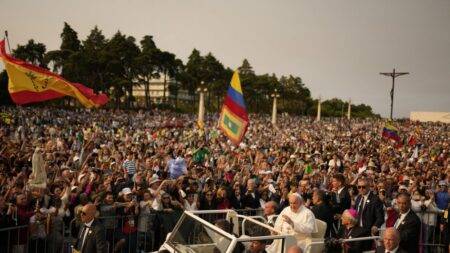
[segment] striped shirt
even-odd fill
[[[128,159],[123,162],[123,166],[127,172],[129,174],[134,175],[136,172],[136,165],[135,161],[131,160],[128,160]]]

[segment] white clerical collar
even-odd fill
[[[93,218],[90,222],[86,223],[85,222],[85,226],[86,226],[90,228],[91,227],[94,220]]]

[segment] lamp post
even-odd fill
[[[272,117],[271,123],[274,125],[276,125],[277,109],[277,98],[281,97],[280,96],[278,92],[277,93],[277,88],[276,90],[275,88],[274,93],[271,94],[271,96],[273,99]]]
[[[390,118],[392,121],[393,117],[393,108],[394,98],[395,82],[395,78],[400,76],[409,74],[409,72],[396,72],[395,68],[394,67],[393,72],[382,72],[379,74],[392,77],[392,87],[390,93],[391,100],[390,111]]]
[[[207,89],[208,88],[204,87],[204,83],[202,80],[201,85],[201,87],[197,88],[197,92],[199,93],[199,102],[198,121],[198,125],[201,127],[205,126],[204,125],[204,116],[205,112],[204,103],[204,95],[207,91]]]

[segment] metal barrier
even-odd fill
[[[364,237],[345,239],[339,239],[337,240],[342,247],[345,243],[363,241],[373,241],[377,242],[380,238],[379,236],[372,236],[370,237]],[[326,244],[326,240],[322,240],[324,241],[314,241],[310,243],[305,247],[304,251],[308,253],[312,251],[310,250],[315,246],[322,246]]]
[[[445,237],[449,234],[444,232],[446,231],[441,231],[440,226],[441,213],[443,212],[436,208],[432,211],[425,211],[416,213],[419,217],[421,221],[420,237],[419,244],[419,252],[424,253],[444,252],[448,252],[448,240],[450,239]]]
[[[235,211],[239,214],[241,215],[250,216],[263,216],[264,214],[264,213],[263,209],[259,208],[257,209],[232,209]]]
[[[50,222],[43,220],[30,223],[31,224],[0,229],[0,251],[2,252],[41,253],[52,253],[67,252],[64,238],[65,230],[65,224],[61,221],[55,220]]]
[[[108,252],[149,252],[157,250],[165,240],[166,236],[173,228],[181,215],[182,210],[172,212],[154,211],[149,214],[133,216],[105,216],[97,218],[103,225],[105,229],[105,236],[109,244],[109,248]],[[68,253],[77,238],[81,221],[73,219],[67,227],[63,221],[54,222],[50,226],[44,222],[36,222],[31,224],[0,229],[0,251],[9,253],[11,252],[38,253],[42,252],[49,253]],[[448,252],[446,233],[440,230],[439,224],[439,212],[422,212],[417,214],[422,219],[420,240],[418,244],[421,253]],[[242,215],[264,220],[262,217],[263,209],[239,209],[235,210],[240,216]],[[202,218],[214,224],[217,219],[224,219],[227,214],[221,214],[204,212],[203,214],[197,214]],[[246,229],[246,220],[241,217],[241,228]],[[312,244],[325,244],[319,241]],[[371,237],[367,240],[374,239],[379,237]],[[354,238],[358,240],[363,240],[360,238]],[[351,242],[345,240],[341,242]]]

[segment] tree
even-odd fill
[[[196,89],[202,85],[208,87],[207,100],[207,106],[219,110],[234,71],[224,65],[210,52],[203,57],[198,49],[193,49],[185,65],[171,52],[159,50],[151,35],[144,36],[138,46],[134,37],[123,34],[119,31],[109,39],[104,36],[98,27],[94,27],[84,41],[80,42],[77,32],[71,28],[69,24],[65,23],[61,35],[61,44],[59,50],[54,50],[46,53],[46,48],[44,44],[29,40],[27,44],[18,46],[13,52],[13,56],[28,62],[45,68],[49,65],[53,70],[72,82],[80,82],[98,92],[108,92],[114,98],[116,108],[121,106],[121,100],[125,97],[127,106],[131,107],[133,100],[133,87],[140,85],[145,85],[145,107],[150,108],[150,81],[154,78],[164,77],[163,94],[163,101],[167,102],[167,90],[173,95],[175,105],[177,109],[179,92],[183,89],[196,98],[195,93]],[[256,74],[248,59],[244,59],[239,69],[241,82],[248,112],[269,113],[271,109],[272,99],[270,95],[276,90],[280,94],[280,98],[278,107],[280,111],[303,115],[315,115],[317,110],[317,101],[311,97],[311,93],[300,77],[291,75],[278,77],[274,74]],[[322,102],[322,116],[327,117],[340,117],[345,116],[348,104],[340,99],[334,98]],[[352,105],[352,117],[379,117],[368,104]],[[0,75],[0,104],[7,104],[11,102],[7,89],[8,76],[4,70]],[[173,80],[168,86],[168,77]]]
[[[212,107],[211,102],[211,94],[216,98],[216,102],[219,103],[221,94],[224,94],[224,91],[226,91],[227,85],[225,69],[222,63],[216,59],[212,53],[208,53],[203,59],[202,64],[204,72],[204,77],[203,81],[204,81],[208,89],[207,100],[207,106],[211,108]]]
[[[147,35],[140,41],[141,47],[141,51],[140,55],[136,58],[137,64],[137,77],[140,83],[144,83],[145,97],[145,104],[146,108],[150,108],[150,83],[151,79],[155,78],[159,78],[159,72],[157,71],[158,57],[159,53],[160,55],[160,50],[157,48],[152,36]]]
[[[137,58],[141,52],[135,42],[135,38],[131,36],[127,36],[118,31],[108,42],[105,47],[104,54],[107,73],[110,73],[114,83],[120,84],[125,89],[128,94],[127,99],[127,107],[131,107],[133,99],[133,85],[139,85],[138,79]]]
[[[157,67],[159,72],[162,73],[164,79],[163,88],[163,101],[166,102],[167,78],[168,77],[174,77],[178,69],[178,65],[182,64],[181,60],[176,59],[175,55],[169,52],[165,51],[161,51],[158,55],[158,60]]]
[[[47,68],[47,63],[45,60],[46,47],[45,45],[41,43],[37,43],[32,39],[30,39],[26,45],[18,45],[18,47],[14,50],[13,51],[13,56],[17,58],[25,61],[31,64],[36,65],[40,67]]]
[[[71,57],[75,54],[79,52],[81,47],[81,43],[78,37],[77,32],[72,29],[69,24],[65,22],[63,30],[60,36],[62,41],[59,50],[50,51],[46,54],[46,58],[47,62],[53,63],[53,71],[61,74],[65,78],[71,81],[79,82],[78,78],[81,76],[77,72],[75,67],[78,64],[77,57]]]
[[[307,110],[313,105],[310,92],[308,88],[306,88],[300,77],[289,75],[288,77],[282,76],[279,80],[281,86],[280,93],[280,100],[282,103],[279,110],[295,114],[307,114]]]
[[[253,75],[255,74],[252,67],[246,58],[245,60],[244,58],[242,65],[238,68],[241,75]]]
[[[204,58],[200,55],[200,51],[194,48],[190,55],[186,64],[183,78],[185,83],[182,84],[183,87],[188,90],[188,93],[192,96],[194,96],[194,105],[196,101],[195,90],[199,87],[203,81],[204,83],[205,75],[203,60],[204,62]]]
[[[78,72],[80,62],[79,61],[79,52],[81,48],[81,43],[79,39],[76,31],[72,29],[68,23],[64,22],[64,27],[60,37],[62,41],[59,50],[55,50],[47,52],[45,56],[46,62],[53,65],[53,72],[57,73],[69,81],[74,82],[82,82],[81,73]],[[70,103],[70,98],[65,100]]]

